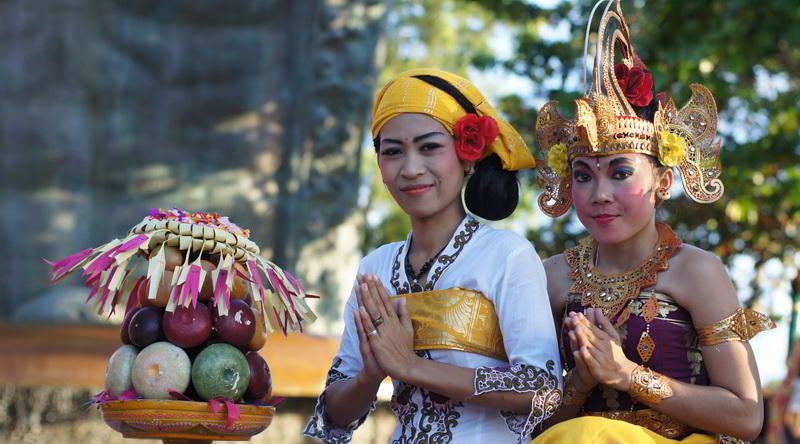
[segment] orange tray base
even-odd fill
[[[113,401],[99,405],[104,420],[110,427],[119,432],[126,438],[153,439],[161,439],[165,442],[175,442],[249,441],[251,437],[263,431],[270,425],[275,412],[275,407],[263,406],[240,405],[240,417],[234,424],[226,428],[227,411],[223,404],[219,413],[213,413],[209,405],[201,402],[165,400],[128,400],[126,401]]]

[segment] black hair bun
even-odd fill
[[[496,154],[492,154],[476,164],[474,172],[468,180],[465,191],[465,204],[470,212],[484,219],[491,220],[501,220],[511,215],[517,207],[519,200],[519,185],[516,171],[507,171],[503,169],[501,160]]]

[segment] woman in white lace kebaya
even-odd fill
[[[521,136],[506,122],[501,119],[473,85],[461,77],[433,69],[418,69],[399,74],[378,93],[373,110],[372,131],[382,178],[396,202],[411,219],[412,231],[404,241],[381,246],[361,260],[357,282],[344,310],[345,329],[339,349],[305,434],[331,444],[349,442],[353,432],[374,408],[378,387],[385,376],[391,376],[394,390],[390,407],[398,419],[391,443],[495,443],[527,441],[535,427],[555,411],[561,399],[561,371],[554,325],[548,299],[543,266],[532,245],[523,237],[482,224],[466,213],[460,192],[467,181],[463,199],[472,213],[494,221],[509,216],[518,203],[516,170],[535,164]]]

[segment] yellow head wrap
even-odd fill
[[[425,114],[437,120],[452,134],[457,121],[467,113],[451,95],[414,76],[426,75],[440,78],[446,81],[463,94],[475,108],[480,116],[488,116],[495,119],[500,133],[493,143],[487,147],[481,158],[495,152],[499,157],[505,170],[516,170],[534,167],[535,161],[521,136],[509,123],[503,120],[472,83],[462,77],[440,70],[423,68],[406,71],[393,78],[377,93],[372,110],[372,136],[377,137],[384,124],[397,115],[404,113],[414,113]]]

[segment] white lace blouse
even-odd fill
[[[358,274],[373,274],[379,277],[391,295],[459,287],[480,291],[493,303],[501,329],[508,362],[475,353],[452,350],[430,350],[417,352],[420,356],[451,365],[475,369],[474,389],[476,395],[492,391],[505,390],[534,393],[531,413],[519,414],[452,400],[425,389],[394,380],[391,408],[398,420],[391,442],[479,443],[527,442],[534,428],[557,409],[561,396],[561,373],[556,334],[546,289],[546,276],[541,261],[528,240],[508,230],[494,229],[466,216],[429,271],[424,289],[406,276],[405,265],[411,234],[405,241],[383,245],[361,260]],[[345,328],[338,353],[329,372],[325,387],[336,381],[353,377],[362,369],[358,335],[351,313],[358,308],[354,291],[344,309]],[[353,431],[366,419],[366,415],[344,428],[336,428],[326,416],[324,391],[305,430],[305,434],[328,443],[349,443]]]

